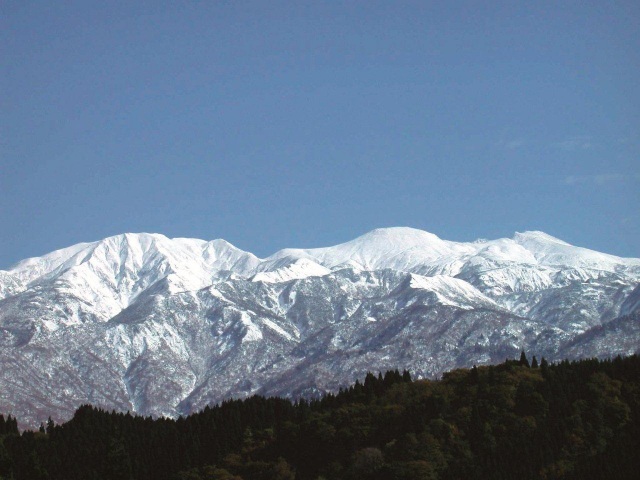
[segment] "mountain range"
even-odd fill
[[[408,228],[376,229],[349,242],[328,248],[282,250],[263,260],[222,240],[171,239],[159,234],[122,234],[91,243],[83,243],[25,260],[0,273],[0,412],[14,415],[28,426],[37,426],[51,416],[57,423],[70,418],[81,403],[144,415],[177,417],[232,397],[245,397],[253,394],[307,397],[335,391],[370,372],[408,369],[414,377],[432,378],[451,368],[502,362],[522,351],[552,360],[586,357],[604,357],[640,352],[640,259],[622,258],[575,246],[541,232],[516,233],[512,238],[466,242],[447,241],[425,231]]]

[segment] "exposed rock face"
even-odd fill
[[[625,259],[576,247],[539,232],[517,233],[513,239],[460,243],[443,240],[429,233],[407,228],[378,229],[345,244],[321,249],[285,249],[264,260],[220,240],[171,239],[155,234],[125,234],[56,251],[42,257],[25,260],[8,271],[0,271],[0,409],[35,427],[50,415],[57,421],[68,419],[80,404],[89,402],[107,408],[157,416],[183,415],[224,399],[255,394],[299,396],[335,390],[370,371],[407,368],[416,376],[430,377],[456,367],[499,362],[521,350],[551,359],[628,354],[640,351],[640,259]]]

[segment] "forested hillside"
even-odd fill
[[[639,356],[602,361],[596,359],[552,364],[532,358],[530,364],[524,353],[519,361],[507,361],[501,365],[452,371],[437,381],[412,381],[408,372],[370,375],[348,389],[312,402],[258,397],[229,402],[177,420],[146,418],[101,410],[88,405],[80,407],[71,421],[61,425],[43,425],[40,431],[19,433],[15,418],[0,417],[0,479],[83,479],[188,480],[211,479],[364,479],[634,479],[640,469],[640,362]]]

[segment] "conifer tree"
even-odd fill
[[[548,364],[547,360],[543,357],[542,356],[540,366],[541,372],[543,377],[546,377],[548,373]]]
[[[46,432],[47,434],[51,434],[53,432],[55,425],[51,417],[48,417],[48,420],[46,426]]]
[[[520,358],[519,363],[522,366],[526,366],[528,369],[530,366],[528,359],[526,357],[525,351],[523,350],[522,349]]]

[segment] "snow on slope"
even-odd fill
[[[82,259],[81,252],[85,251],[96,243],[82,243],[54,251],[40,257],[35,257],[23,260],[19,262],[8,271],[26,285],[36,279],[54,271],[73,258],[79,256],[78,262]]]
[[[513,238],[456,243],[413,228],[377,229],[341,245],[312,249],[284,249],[263,260],[222,240],[172,239],[156,234],[122,234],[91,243],[80,244],[21,262],[8,271],[0,271],[0,392],[0,411],[16,413],[36,426],[54,412],[56,421],[68,418],[77,404],[89,401],[120,410],[130,409],[143,414],[176,416],[226,398],[260,392],[292,395],[332,390],[370,369],[407,368],[426,376],[458,366],[502,360],[524,347],[552,359],[581,353],[608,355],[619,345],[640,346],[640,327],[637,323],[640,259],[625,259],[573,246],[540,232],[517,233]]]
[[[221,272],[234,269],[240,274],[251,273],[260,262],[254,255],[241,251],[223,240],[206,241],[194,239],[169,239],[163,235],[142,233],[117,235],[97,242],[79,244],[68,248],[56,251],[39,258],[32,258],[21,262],[7,272],[0,272],[20,282],[27,287],[57,283],[60,287],[73,292],[89,304],[101,303],[106,318],[114,315],[132,303],[141,294],[155,285],[170,293],[187,290],[197,290],[213,283]]]
[[[530,231],[522,233],[516,233],[512,240],[532,253],[538,263],[542,265],[592,269],[597,269],[612,272],[623,266],[636,267],[640,266],[640,259],[625,259],[612,255],[602,253],[580,247],[576,247],[543,232],[535,231]]]
[[[409,271],[421,266],[447,264],[456,259],[474,253],[474,247],[470,244],[459,243],[442,240],[433,234],[412,228],[396,227],[392,228],[377,229],[353,240],[333,247],[310,249],[287,249],[279,251],[267,260],[286,256],[298,258],[311,258],[329,269],[352,261],[368,270],[374,270],[386,268],[404,271]]]
[[[427,276],[444,275],[465,281],[508,308],[523,312],[531,309],[522,304],[522,297],[512,298],[516,293],[534,292],[577,281],[596,279],[604,272],[626,275],[636,281],[640,278],[640,260],[621,258],[573,246],[541,232],[516,233],[513,239],[502,239],[464,243],[443,240],[430,233],[410,228],[398,227],[374,230],[351,241],[331,247],[312,249],[284,249],[263,260],[222,240],[205,241],[185,238],[170,239],[160,234],[122,234],[91,243],[84,243],[56,251],[38,258],[24,260],[8,271],[0,271],[0,299],[26,291],[36,292],[37,302],[43,301],[40,294],[47,285],[56,287],[56,295],[63,297],[57,304],[66,305],[67,317],[59,320],[66,325],[84,323],[83,317],[106,321],[136,301],[139,295],[173,294],[182,291],[195,291],[235,275],[258,282],[277,283],[323,275],[345,268],[369,271],[388,269]],[[57,328],[58,321],[51,317],[46,324],[51,328]]]
[[[513,239],[486,240],[473,242],[456,242],[443,240],[433,234],[408,227],[393,227],[374,230],[351,241],[331,247],[311,249],[283,249],[265,260],[269,262],[286,257],[310,259],[330,269],[354,262],[369,271],[384,268],[430,275],[442,274],[454,276],[471,269],[478,271],[494,269],[498,266],[511,266],[516,264],[551,271],[548,267],[563,268],[601,270],[609,272],[630,271],[640,279],[640,259],[626,259],[570,245],[542,232],[532,232],[516,233]],[[534,281],[542,285],[550,283],[544,276]]]
[[[640,278],[640,259],[626,259],[572,246],[542,232],[516,233],[513,239],[499,239],[490,241],[456,242],[443,240],[430,233],[407,227],[375,229],[351,241],[331,247],[311,249],[284,249],[263,260],[222,240],[205,241],[185,238],[170,239],[160,234],[122,234],[96,242],[79,244],[40,257],[24,260],[2,274],[3,285],[12,281],[14,290],[20,286],[60,278],[84,277],[78,280],[87,288],[96,282],[109,282],[118,292],[124,305],[150,285],[170,274],[175,274],[175,289],[198,289],[213,283],[222,272],[229,271],[246,278],[257,275],[256,280],[276,281],[327,274],[327,269],[337,269],[355,265],[364,270],[390,269],[430,275],[443,274],[453,277],[469,270],[482,272],[515,265],[600,270],[611,272],[629,271]],[[546,271],[536,282],[542,286],[549,285],[548,275],[551,270]],[[91,272],[80,273],[74,269],[86,269]],[[274,275],[261,275],[270,272]]]
[[[438,275],[430,277],[426,277],[414,274],[410,274],[409,288],[417,290],[423,290],[434,293],[438,303],[444,305],[453,306],[467,310],[479,308],[489,308],[500,310],[501,308],[498,304],[483,294],[467,282],[457,279],[442,275]]]
[[[638,285],[625,300],[621,306],[620,309],[619,315],[622,316],[630,315],[635,312],[640,311],[640,285]]]
[[[283,266],[258,273],[252,277],[252,281],[259,282],[276,283],[289,281],[289,280],[306,278],[313,276],[322,276],[331,273],[331,270],[317,263],[305,258],[301,258],[290,262],[286,262]]]

